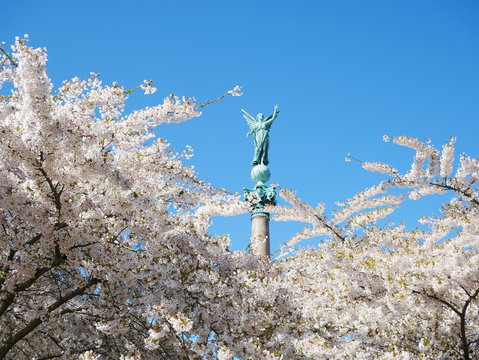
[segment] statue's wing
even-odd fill
[[[245,111],[246,110],[241,109],[241,111],[243,114],[243,116],[246,120],[250,128],[252,129],[255,123],[256,123],[256,119]]]

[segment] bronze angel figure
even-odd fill
[[[247,136],[254,135],[254,155],[252,163],[253,166],[261,164],[268,165],[269,131],[272,124],[276,118],[279,112],[279,107],[275,104],[273,114],[265,118],[262,113],[257,114],[257,117],[255,118],[242,109],[240,109],[249,126],[250,130],[247,134]]]

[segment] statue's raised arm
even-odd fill
[[[269,128],[276,118],[279,112],[279,106],[275,104],[273,114],[269,116],[264,120],[265,124],[268,128],[269,130]]]

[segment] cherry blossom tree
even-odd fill
[[[389,178],[358,194],[344,203],[330,218],[325,215],[323,203],[315,209],[299,200],[292,191],[283,191],[282,196],[293,206],[274,209],[279,213],[275,219],[285,221],[301,221],[309,224],[304,230],[293,237],[283,249],[284,254],[294,252],[282,262],[282,281],[287,282],[294,293],[293,298],[302,310],[302,321],[310,325],[305,328],[316,329],[296,340],[297,348],[310,358],[367,359],[375,358],[396,359],[473,359],[479,357],[479,266],[479,194],[476,186],[479,181],[479,161],[462,154],[457,169],[453,172],[454,138],[440,149],[405,136],[391,139],[396,144],[414,149],[415,153],[411,169],[404,175],[390,165],[374,162],[361,162],[364,169],[386,174]],[[414,200],[433,194],[449,194],[448,201],[443,204],[440,217],[420,218],[421,228],[412,230],[404,225],[378,225],[381,219],[389,215],[408,198]],[[288,249],[302,239],[317,236],[325,238],[318,249],[296,251]]]
[[[11,53],[2,48],[0,83],[5,91],[0,100],[0,358],[13,359],[98,359],[180,359],[248,357],[267,358],[277,350],[294,358],[295,349],[287,344],[279,346],[274,336],[295,331],[292,319],[301,314],[288,305],[286,291],[270,280],[278,277],[277,271],[247,252],[229,252],[229,238],[207,234],[211,214],[248,211],[237,197],[200,181],[192,169],[181,162],[192,154],[190,148],[179,154],[172,152],[167,141],[155,135],[154,130],[163,123],[181,122],[201,115],[193,99],[168,96],[162,104],[125,114],[124,105],[132,91],[115,84],[104,85],[97,74],[66,81],[55,91],[46,73],[46,51],[28,46],[26,39],[17,39]],[[147,80],[137,88],[151,94],[155,90]],[[238,95],[241,88],[237,87],[225,95]]]
[[[191,155],[191,148],[176,154],[161,135],[161,124],[185,121],[200,116],[199,109],[218,99],[196,105],[193,98],[166,97],[162,104],[126,113],[124,105],[133,91],[155,92],[149,80],[130,90],[117,84],[105,85],[94,72],[84,79],[75,78],[54,89],[46,73],[46,51],[30,47],[25,39],[17,39],[11,53],[0,46],[0,86],[4,94],[0,98],[0,359],[259,359],[472,359],[478,357],[479,325],[478,210],[479,160],[462,155],[458,166],[454,168],[454,138],[440,149],[408,137],[384,138],[416,151],[410,171],[403,174],[388,164],[362,161],[363,169],[384,173],[387,179],[344,202],[339,210],[327,215],[323,203],[314,208],[300,200],[293,191],[281,190],[281,196],[291,205],[268,208],[278,221],[298,221],[309,224],[284,245],[279,256],[269,263],[245,251],[230,251],[228,237],[208,234],[212,216],[231,216],[249,211],[248,204],[226,191],[205,184],[183,161]],[[418,229],[383,222],[404,202],[435,194],[443,194],[446,199],[439,217],[421,218]],[[296,246],[302,239],[321,237],[320,246],[306,249]],[[238,87],[220,97],[240,94]]]

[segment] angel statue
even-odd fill
[[[257,117],[255,118],[242,109],[241,110],[251,130],[247,134],[247,136],[254,135],[254,144],[255,148],[254,153],[254,157],[252,163],[253,166],[261,164],[268,165],[269,131],[272,124],[276,118],[279,111],[279,106],[275,104],[273,114],[265,118],[262,113],[257,114]]]

